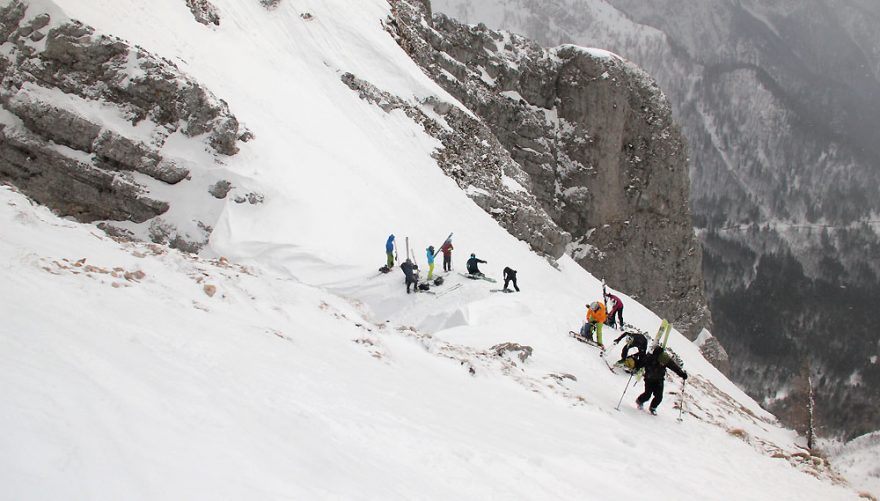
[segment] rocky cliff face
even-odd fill
[[[700,1],[582,0],[435,0],[434,9],[467,21],[520,32],[546,44],[572,43],[607,48],[638,63],[656,78],[669,98],[690,144],[692,210],[705,253],[703,270],[717,337],[730,350],[733,379],[774,412],[791,405],[793,392],[788,391],[806,363],[817,382],[817,410],[823,434],[850,436],[880,428],[876,413],[862,411],[880,402],[880,367],[877,363],[878,313],[863,298],[876,297],[880,288],[880,264],[877,259],[880,172],[877,168],[880,107],[880,35],[873,27],[880,19],[880,3],[861,0]],[[834,351],[813,337],[837,331],[843,339]]]
[[[237,153],[237,142],[248,137],[223,101],[181,72],[174,64],[114,37],[103,35],[73,20],[59,19],[17,0],[0,9],[0,135],[0,180],[11,182],[37,201],[81,221],[131,221],[139,224],[151,220],[150,238],[194,251],[206,240],[210,229],[203,224],[200,231],[187,233],[160,219],[169,209],[169,202],[152,197],[148,186],[156,182],[168,185],[182,183],[191,175],[188,162],[163,151],[164,143],[174,136],[202,142],[217,159]]]
[[[702,289],[700,248],[694,236],[688,205],[687,155],[685,141],[672,119],[668,102],[649,76],[631,64],[611,54],[567,45],[547,50],[519,36],[489,30],[484,26],[468,27],[440,14],[428,19],[424,5],[395,1],[387,29],[432,78],[479,116],[530,178],[529,189],[561,228],[571,233],[575,242],[568,249],[581,265],[670,319],[693,338],[710,321]]]

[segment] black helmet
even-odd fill
[[[473,253],[469,256],[472,258],[475,258],[475,253]]]

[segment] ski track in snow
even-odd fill
[[[641,386],[629,389],[620,412],[613,410],[628,377],[610,372],[592,349],[565,334],[580,326],[586,302],[601,295],[601,283],[565,257],[556,269],[504,231],[442,174],[429,154],[439,145],[401,113],[387,113],[361,100],[338,79],[347,71],[403,98],[416,100],[431,95],[454,102],[413,64],[380,26],[389,8],[384,1],[305,0],[285,2],[269,13],[255,1],[216,0],[222,25],[211,29],[194,22],[183,1],[43,0],[32,5],[58,5],[66,14],[173,60],[223,99],[256,137],[222,165],[267,194],[261,205],[224,203],[208,247],[199,258],[149,244],[114,241],[94,228],[60,219],[3,186],[0,190],[2,280],[0,342],[0,481],[5,499],[570,499],[617,497],[626,483],[646,482],[656,499],[811,499],[852,499],[854,492],[794,468],[797,439],[707,363],[687,340],[674,331],[670,343],[684,359],[691,378],[684,423],[676,423],[678,379],[667,380],[667,396],[656,419],[633,408]],[[520,294],[490,294],[497,285],[469,281],[452,272],[437,293],[460,282],[462,289],[443,295],[405,294],[401,272],[378,275],[387,233],[410,237],[416,261],[425,267],[424,248],[454,230],[454,267],[473,251],[488,262],[482,269],[497,279],[506,264],[519,270]],[[629,322],[653,334],[661,320],[621,292]],[[497,356],[490,348],[510,341],[535,349],[524,363],[513,355]]]

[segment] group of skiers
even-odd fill
[[[446,239],[437,253],[434,246],[430,246],[425,249],[428,266],[427,281],[434,281],[434,272],[435,258],[439,252],[443,254],[443,271],[448,272],[452,270],[452,252],[454,248],[450,237]],[[417,292],[419,287],[418,266],[408,257],[400,266],[404,274],[407,293]],[[386,241],[386,265],[379,270],[386,273],[391,271],[397,258],[396,247],[396,236],[392,233]],[[487,261],[477,258],[473,252],[466,263],[467,273],[473,277],[482,277],[486,276],[479,269],[478,265],[487,263]],[[504,284],[503,292],[511,292],[508,287],[511,283],[515,290],[519,292],[516,276],[517,272],[509,267],[505,267],[503,271]]]
[[[603,292],[603,301],[595,301],[587,305],[586,320],[579,335],[598,345],[604,354],[605,348],[602,335],[603,324],[625,331],[614,341],[615,345],[625,340],[620,359],[616,364],[624,367],[632,373],[639,372],[643,374],[645,385],[644,392],[637,397],[636,402],[639,409],[643,409],[645,403],[651,399],[649,410],[654,416],[663,398],[664,383],[667,369],[671,370],[686,381],[688,375],[662,345],[658,344],[648,353],[648,338],[642,333],[626,329],[623,318],[624,305],[621,299],[614,294]],[[417,292],[419,287],[417,267],[409,257],[400,266],[404,274],[407,293]],[[386,266],[380,269],[384,272],[390,272],[393,268],[396,257],[395,246],[395,236],[391,233],[386,242]],[[447,238],[438,251],[443,254],[443,272],[452,271],[452,238]],[[484,277],[478,266],[488,262],[478,258],[472,253],[466,263],[467,273],[474,277]],[[503,291],[509,292],[509,284],[518,292],[517,271],[505,266],[503,273],[504,284]],[[435,257],[438,253],[432,245],[426,248],[428,268],[427,280],[431,281],[433,277]],[[606,308],[606,300],[611,306]],[[593,337],[594,332],[596,337],[594,342]],[[629,353],[634,349],[636,353]]]
[[[625,340],[620,359],[615,364],[624,367],[632,373],[642,371],[645,383],[644,392],[637,397],[636,402],[639,409],[643,409],[645,403],[650,399],[649,411],[656,416],[658,406],[662,400],[666,370],[670,369],[684,380],[688,379],[688,375],[662,345],[657,345],[649,354],[647,337],[642,333],[626,329],[623,319],[623,301],[614,294],[602,293],[611,306],[606,312],[605,302],[595,301],[587,305],[586,320],[581,330],[581,335],[590,341],[596,343],[604,353],[605,348],[602,336],[602,325],[608,325],[625,331],[614,341],[615,345]],[[629,354],[634,349],[635,353]],[[593,332],[596,337],[594,341]]]

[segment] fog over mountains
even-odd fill
[[[806,374],[813,374],[817,392],[820,432],[828,436],[851,437],[880,428],[880,420],[872,410],[880,403],[878,356],[880,316],[870,304],[880,290],[877,191],[880,184],[880,35],[873,28],[880,19],[880,5],[875,2],[821,0],[765,2],[716,0],[690,1],[581,0],[540,2],[525,0],[436,0],[433,9],[461,20],[520,32],[548,46],[567,43],[606,48],[641,65],[656,78],[669,99],[690,143],[691,201],[694,223],[704,247],[703,268],[715,333],[731,354],[733,379],[792,425],[803,427]],[[831,329],[848,333],[844,336],[828,336]]]

